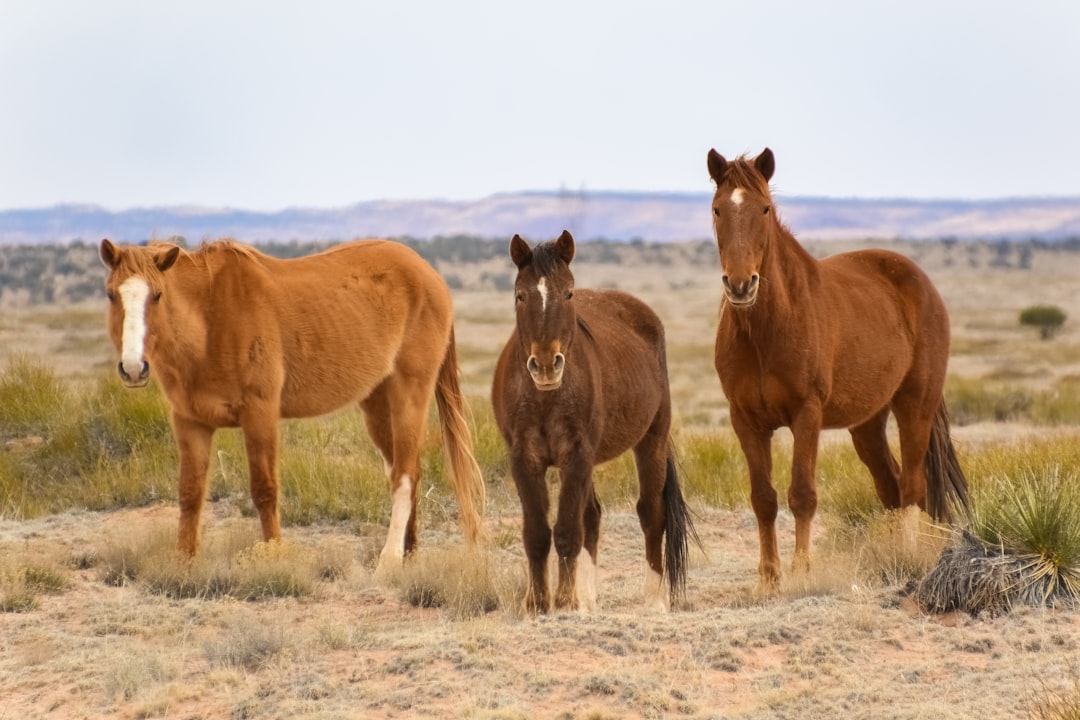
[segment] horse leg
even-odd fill
[[[584,513],[584,549],[589,555],[591,563],[582,558],[577,567],[577,595],[579,606],[583,611],[595,611],[597,604],[596,571],[598,559],[598,546],[602,509],[594,487],[590,498],[586,503]]]
[[[209,459],[214,429],[192,420],[181,417],[173,413],[172,425],[178,446],[180,458],[180,470],[178,491],[180,514],[177,545],[178,552],[189,557],[194,555],[197,550],[199,537],[199,521],[206,494]]]
[[[420,451],[432,388],[432,384],[416,382],[396,374],[385,382],[385,403],[392,413],[390,419],[392,443],[391,459],[391,517],[386,541],[378,562],[376,574],[384,573],[393,566],[399,566],[405,557],[415,551],[417,544],[416,524],[415,520],[417,491],[420,477]]]
[[[567,610],[578,609],[577,591],[576,584],[578,563],[584,547],[585,527],[585,512],[588,499],[595,496],[592,480],[592,463],[582,457],[576,457],[560,469],[560,488],[558,513],[554,529],[554,543],[558,560],[558,581],[554,601],[556,609]]]
[[[886,431],[889,412],[889,408],[885,407],[866,422],[848,429],[858,456],[871,473],[877,494],[884,508],[891,511],[900,507],[899,482],[900,469],[889,446]]]
[[[775,525],[778,509],[777,494],[771,480],[772,457],[771,452],[772,431],[759,431],[750,427],[739,413],[731,413],[732,426],[739,440],[748,467],[751,489],[751,504],[757,519],[760,545],[759,580],[766,589],[775,589],[780,579],[780,564]]]
[[[793,568],[808,569],[811,540],[811,528],[817,505],[816,480],[815,476],[818,448],[822,419],[820,406],[810,404],[795,419],[791,426],[793,437],[793,452],[791,484],[788,491],[788,505],[794,517],[796,526],[795,549]]]
[[[667,468],[668,440],[666,429],[660,435],[650,431],[634,449],[635,458],[639,482],[639,496],[636,509],[644,536],[646,563],[644,585],[644,604],[646,611],[665,612],[669,609],[667,595],[662,590],[663,573],[663,544],[667,516],[664,496]]]
[[[547,563],[552,541],[552,533],[548,520],[549,498],[545,475],[546,467],[518,446],[511,446],[511,472],[521,504],[523,521],[522,535],[524,548],[528,564],[529,581],[524,602],[525,611],[531,614],[549,611],[549,602],[547,572]]]
[[[359,403],[360,407],[363,412],[365,423],[369,436],[383,458],[385,473],[389,481],[391,477],[393,461],[393,436],[391,420],[391,409],[384,386],[380,385],[366,398]]]
[[[924,401],[921,394],[906,392],[903,385],[893,400],[892,410],[896,417],[900,437],[901,455],[901,468],[898,485],[903,542],[908,549],[914,549],[917,543],[920,509],[926,508],[927,484],[925,464],[937,402]]]
[[[253,503],[260,517],[264,542],[280,538],[279,497],[279,483],[277,471],[278,424],[276,410],[264,406],[250,411],[242,421],[245,449],[248,457],[250,490]]]

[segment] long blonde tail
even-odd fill
[[[460,517],[467,540],[473,544],[487,537],[483,514],[486,503],[486,489],[480,468],[473,454],[473,444],[467,416],[467,405],[459,384],[455,336],[452,328],[436,387],[436,397],[445,449],[449,463],[451,479],[459,505]]]

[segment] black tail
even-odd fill
[[[670,603],[673,607],[677,600],[685,597],[688,557],[688,547],[690,538],[700,547],[702,546],[680,488],[673,454],[669,451],[666,468],[666,476],[663,495],[666,512],[666,528],[664,570],[668,580],[670,597]]]
[[[967,481],[957,459],[950,435],[948,414],[943,398],[933,423],[925,464],[927,481],[927,512],[936,520],[943,522],[953,522],[955,512],[967,516],[969,509],[969,502]]]

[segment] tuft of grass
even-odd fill
[[[1027,390],[1010,385],[983,380],[950,375],[946,381],[945,395],[953,424],[960,426],[985,421],[1003,422],[1023,419],[1028,416],[1035,401],[1033,393]]]
[[[423,551],[406,562],[395,581],[407,602],[416,607],[434,607],[443,609],[454,619],[472,618],[503,608],[514,608],[518,598],[524,595],[523,578],[504,564],[497,563],[491,555],[464,547]]]
[[[1054,686],[1044,678],[1040,678],[1040,690],[1032,693],[1032,697],[1029,703],[1029,716],[1035,720],[1080,720],[1080,670],[1071,660],[1068,667],[1070,685],[1060,688]]]
[[[207,535],[195,559],[178,556],[174,548],[175,538],[173,529],[161,527],[140,537],[134,536],[121,543],[110,543],[100,552],[101,562],[99,572],[103,582],[114,585],[137,583],[150,593],[173,598],[213,598],[227,596],[243,600],[258,600],[283,597],[305,597],[314,594],[318,583],[329,574],[339,578],[347,572],[340,554],[320,560],[312,550],[281,541],[252,543],[251,528],[241,528],[239,524]]]
[[[15,354],[8,358],[7,365],[0,374],[0,440],[6,440],[43,435],[70,411],[72,399],[65,385],[58,379],[53,370],[37,359],[25,354]]]
[[[204,651],[207,658],[212,667],[256,672],[272,665],[275,660],[289,651],[292,647],[283,628],[279,625],[266,624],[253,614],[234,621],[228,629],[218,638],[205,644]]]
[[[684,494],[688,497],[699,499],[709,506],[728,509],[734,509],[748,504],[749,486],[745,460],[741,449],[733,433],[703,434],[683,432],[675,439],[678,450],[678,467]]]
[[[29,547],[23,550],[5,555],[0,561],[0,612],[27,612],[37,609],[40,605],[40,597],[44,595],[59,595],[68,590],[71,584],[68,574],[60,561],[47,552],[43,554],[33,547]]]

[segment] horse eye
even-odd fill
[[[572,299],[574,294],[572,290],[569,290],[566,295],[566,299],[568,300]]]
[[[524,293],[520,292],[518,292],[515,296],[515,300],[520,303],[525,301],[525,297]]]
[[[161,292],[156,292],[153,296],[152,301],[155,305],[156,304],[160,301],[162,294]]]
[[[763,210],[763,214],[768,214],[770,210],[770,206],[768,205],[766,205]]]
[[[114,291],[110,290],[107,290],[106,293],[107,298],[111,303],[115,303],[116,299],[116,295]]]
[[[714,207],[713,210],[713,212],[714,216],[719,217],[720,215],[719,208]]]

